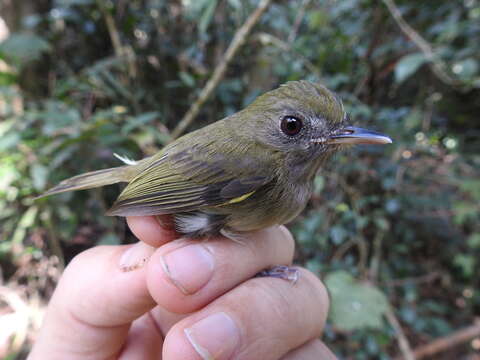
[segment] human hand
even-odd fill
[[[253,278],[256,273],[273,265],[292,263],[295,242],[286,228],[271,228],[252,233],[243,245],[223,238],[201,242],[185,239],[174,241],[174,234],[163,228],[154,217],[132,217],[127,219],[130,229],[142,241],[134,245],[120,246],[101,246],[90,249],[77,256],[66,269],[51,299],[42,328],[28,359],[162,359],[166,360],[227,359],[281,359],[285,360],[336,359],[318,338],[322,331],[328,308],[328,298],[325,288],[316,276],[304,269],[299,269],[299,280],[295,285],[285,280],[267,277]],[[126,272],[121,269],[134,267],[147,258],[150,260],[138,269]]]

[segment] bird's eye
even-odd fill
[[[298,118],[293,116],[285,116],[281,121],[281,129],[283,133],[289,136],[294,136],[298,134],[301,130],[303,126],[303,125],[302,121]]]

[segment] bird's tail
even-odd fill
[[[127,182],[131,180],[134,166],[127,165],[118,167],[99,170],[78,175],[68,179],[64,180],[38,197],[36,198],[41,198],[47,196],[64,192],[87,189],[99,187],[121,182]]]

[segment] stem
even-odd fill
[[[419,360],[425,358],[429,358],[439,353],[444,352],[453,347],[457,346],[466,342],[476,337],[480,336],[480,323],[474,323],[474,324],[462,329],[456,331],[450,334],[443,337],[437,339],[425,345],[420,346],[413,351],[414,359]],[[395,358],[396,360],[407,359],[404,355],[403,358],[399,357]]]
[[[404,360],[414,360],[416,359],[413,353],[410,345],[401,327],[401,326],[392,309],[389,307],[385,315],[389,323],[394,330],[397,336],[398,345],[401,352]]]

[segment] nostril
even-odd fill
[[[347,128],[340,129],[337,135],[350,135],[354,133],[355,132],[352,128],[348,127],[345,127]]]

